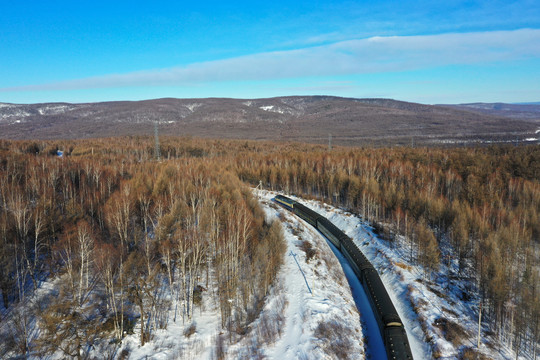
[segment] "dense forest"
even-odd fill
[[[140,340],[143,344],[159,326],[167,300],[155,290],[168,283],[184,306],[179,311],[179,321],[188,321],[201,296],[213,296],[220,305],[222,328],[239,333],[256,314],[275,276],[283,252],[279,226],[266,223],[246,184],[317,199],[345,208],[372,223],[383,237],[396,246],[406,246],[408,256],[421,268],[426,278],[434,277],[441,266],[449,268],[448,281],[466,281],[470,286],[464,298],[476,298],[481,306],[483,323],[487,323],[492,333],[518,352],[536,353],[540,335],[540,146],[499,146],[472,148],[328,148],[316,145],[243,141],[202,140],[190,138],[161,138],[159,162],[152,137],[127,137],[123,138],[69,141],[0,141],[0,283],[4,307],[11,308],[18,304],[40,308],[39,326],[44,330],[37,336],[32,331],[35,326],[22,306],[18,306],[9,327],[2,327],[3,351],[21,354],[63,352],[81,357],[89,342],[98,342],[104,334],[119,341],[136,320],[147,325],[140,327]],[[27,301],[45,279],[56,279],[54,293],[49,302],[36,304]],[[208,288],[215,276],[218,288]],[[61,318],[66,327],[53,327]]]
[[[0,282],[5,318],[0,321],[0,357],[19,356],[42,357],[53,354],[65,358],[86,358],[90,349],[98,349],[101,356],[116,358],[117,344],[138,325],[141,346],[151,339],[155,330],[167,326],[167,316],[172,296],[182,305],[175,312],[175,320],[189,324],[203,297],[211,297],[218,306],[222,327],[229,337],[245,332],[248,324],[256,318],[282,261],[284,246],[279,223],[267,224],[257,201],[235,173],[224,168],[219,160],[189,156],[162,162],[154,161],[152,156],[144,157],[146,143],[125,139],[94,141],[94,147],[86,148],[84,143],[69,143],[62,157],[58,157],[57,144],[2,142],[0,148]]]

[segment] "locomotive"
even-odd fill
[[[405,329],[401,320],[375,268],[349,237],[326,218],[296,201],[281,195],[277,195],[274,200],[303,219],[322,233],[345,256],[362,285],[369,300],[379,327],[388,358],[392,360],[413,359]]]

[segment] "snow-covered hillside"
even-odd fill
[[[442,264],[438,273],[429,278],[419,269],[412,265],[409,254],[408,242],[401,237],[392,243],[379,238],[373,229],[360,218],[349,213],[316,201],[307,201],[290,196],[328,218],[351,238],[377,269],[394,304],[404,322],[413,354],[416,359],[428,359],[432,358],[447,359],[477,358],[478,312],[478,302],[469,292],[472,284],[448,278],[450,268],[456,273],[457,262],[451,261],[447,264]],[[488,335],[490,330],[483,325],[481,335],[481,343],[478,355],[480,359],[516,359],[516,354],[510,350],[508,345]],[[527,355],[517,356],[517,359],[530,359]]]

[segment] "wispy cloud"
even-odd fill
[[[325,45],[292,50],[269,52],[221,60],[196,63],[185,66],[128,73],[107,75],[39,85],[28,85],[0,89],[1,92],[56,90],[143,86],[191,86],[209,82],[234,81],[246,81],[354,74],[401,71],[456,64],[473,64],[514,60],[526,58],[540,58],[540,29],[522,29],[511,31],[500,31],[414,36],[375,37],[337,42]]]

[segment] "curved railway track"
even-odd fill
[[[368,297],[381,334],[388,358],[392,360],[402,360],[413,359],[405,328],[377,272],[373,266],[350,238],[326,218],[296,201],[281,195],[277,195],[274,200],[303,219],[322,233],[329,241],[333,243],[349,262],[351,267],[361,283]]]

